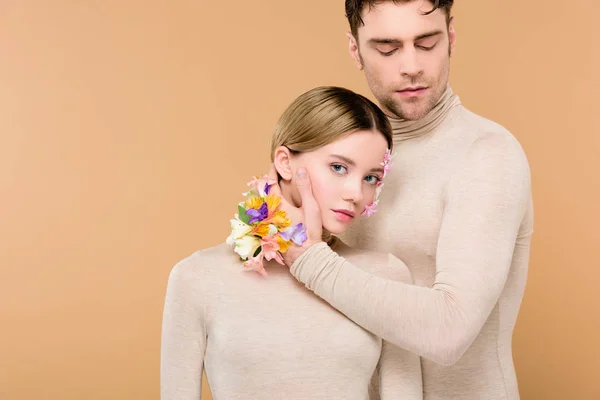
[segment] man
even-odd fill
[[[411,271],[416,286],[386,280],[369,274],[340,257],[321,241],[320,214],[333,211],[317,209],[311,194],[309,178],[302,169],[296,178],[301,189],[303,217],[310,237],[303,246],[292,248],[284,255],[292,275],[355,322],[392,343],[422,356],[424,398],[428,400],[447,399],[519,399],[518,387],[512,359],[511,340],[526,281],[533,221],[529,165],[520,145],[504,128],[467,110],[448,86],[449,67],[456,36],[451,15],[452,1],[407,0],[399,1],[346,0],[346,13],[350,24],[349,51],[358,68],[364,71],[369,86],[393,126],[396,158],[386,178],[378,213],[353,229],[343,239],[352,245],[391,253],[405,262]]]

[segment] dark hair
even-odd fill
[[[368,7],[370,9],[378,4],[390,1],[394,3],[407,3],[415,0],[345,0],[345,12],[353,35],[356,39],[358,28],[365,24],[361,16],[364,9]],[[429,11],[422,14],[426,15],[430,14],[437,9],[442,9],[446,14],[448,24],[450,20],[451,10],[454,0],[428,0],[433,4],[433,8]]]
[[[312,151],[335,141],[353,132],[365,130],[377,132],[383,135],[387,142],[389,150],[393,145],[392,129],[388,119],[381,109],[369,99],[348,89],[331,86],[321,86],[305,92],[293,101],[282,114],[275,128],[271,144],[271,159],[273,159],[276,149],[280,146],[284,146],[294,153],[298,153]]]

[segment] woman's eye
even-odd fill
[[[378,177],[374,175],[370,175],[366,177],[365,180],[367,183],[375,185],[376,184],[380,181],[379,177]]]
[[[331,167],[331,169],[335,172],[339,174],[346,172],[347,168],[344,166],[340,164],[332,164]]]

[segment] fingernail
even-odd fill
[[[306,170],[303,168],[299,168],[297,171],[297,177],[300,178],[304,178],[308,175],[306,175]]]

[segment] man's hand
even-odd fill
[[[296,185],[301,197],[302,205],[300,208],[296,207],[282,196],[281,190],[278,184],[278,180],[277,171],[272,163],[269,173],[269,178],[277,182],[269,188],[271,193],[281,197],[280,209],[286,212],[293,226],[299,223],[303,223],[306,228],[307,239],[302,246],[292,244],[286,252],[282,254],[284,261],[287,266],[291,266],[298,257],[311,246],[322,241],[322,222],[320,209],[313,195],[311,185],[310,178],[305,168],[298,168],[296,175]]]

